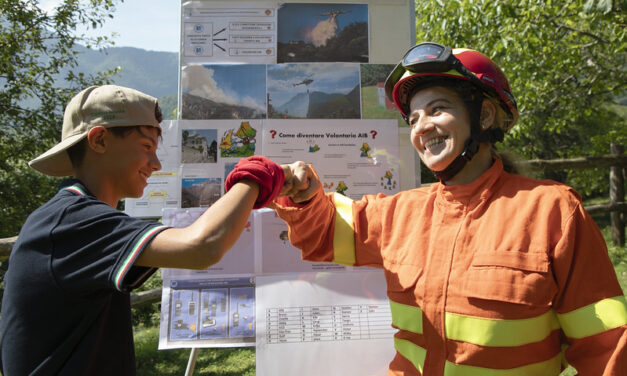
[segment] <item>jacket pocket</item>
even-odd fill
[[[557,289],[550,270],[549,256],[544,251],[526,252],[506,250],[496,251],[476,251],[463,283],[463,293],[470,298],[475,298],[494,301],[500,301],[535,306],[549,306]]]
[[[394,300],[401,303],[413,305],[420,304],[424,295],[424,286],[423,269],[419,266],[408,264],[400,264],[384,262],[385,276],[387,284],[388,296]]]

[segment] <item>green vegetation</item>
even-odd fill
[[[115,69],[92,75],[77,72],[77,57],[74,48],[77,43],[96,48],[108,46],[108,37],[101,37],[93,39],[75,35],[75,30],[82,25],[95,28],[101,26],[114,10],[114,2],[109,0],[94,0],[87,2],[68,0],[61,1],[55,12],[47,13],[39,8],[39,2],[34,0],[0,0],[0,125],[0,216],[0,237],[9,237],[17,234],[27,215],[49,198],[56,189],[59,180],[48,177],[29,168],[26,162],[58,142],[63,110],[70,98],[85,87],[106,82]]]
[[[627,56],[625,2],[598,0],[503,0],[499,1],[479,0],[422,0],[416,2],[416,40],[437,42],[453,47],[477,49],[494,59],[507,75],[519,106],[520,120],[505,138],[504,147],[525,159],[552,159],[609,154],[610,141],[623,146],[627,143],[627,130],[624,106],[618,106],[627,86],[625,63]],[[572,186],[586,198],[605,196],[608,190],[607,169],[545,172],[542,177],[560,181]]]
[[[151,376],[156,375],[165,376],[174,375],[179,376],[185,373],[190,354],[190,349],[157,350],[159,333],[159,327],[142,327],[135,328],[135,342],[138,376]],[[255,348],[215,348],[213,349],[199,349],[195,367],[194,375],[213,376],[250,376],[255,375]]]

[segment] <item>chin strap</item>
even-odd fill
[[[463,169],[467,162],[471,160],[478,151],[480,143],[476,139],[473,135],[466,142],[465,146],[461,154],[457,156],[455,160],[448,165],[444,170],[440,171],[433,171],[433,174],[442,182],[448,181],[461,171]]]

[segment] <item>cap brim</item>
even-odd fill
[[[67,153],[67,149],[76,144],[87,136],[86,131],[85,133],[74,135],[65,139],[53,147],[29,162],[29,166],[42,173],[52,176],[68,176],[73,174],[73,170],[71,162]]]

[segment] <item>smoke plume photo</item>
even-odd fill
[[[266,114],[266,76],[265,65],[190,65],[183,68],[182,77],[182,109],[181,115],[183,119],[256,119],[265,118]]]
[[[282,5],[278,12],[278,34],[277,63],[294,62],[369,62],[368,25],[368,6],[364,4],[299,4],[291,3]]]

